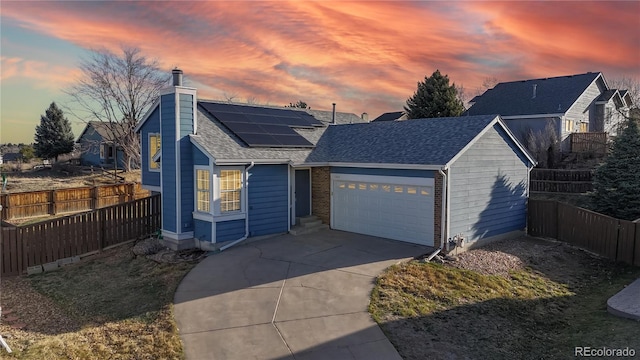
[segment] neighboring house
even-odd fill
[[[117,156],[118,168],[124,168],[124,153],[122,149],[117,150],[113,140],[115,137],[112,126],[122,126],[119,124],[113,124],[97,121],[89,121],[76,142],[79,146],[81,151],[80,160],[80,165],[90,166],[113,167]]]
[[[11,153],[6,153],[0,156],[1,161],[0,164],[2,163],[6,164],[15,163],[21,162],[23,158],[22,155],[18,152],[9,152]]]
[[[358,119],[356,115],[221,103],[197,99],[196,89],[181,86],[181,71],[174,69],[174,86],[162,92],[159,99],[136,128],[142,140],[142,183],[145,188],[162,194],[162,242],[175,249],[198,246],[209,250],[250,237],[284,233],[297,223],[297,218],[314,215],[334,229],[377,236],[431,246],[438,246],[457,235],[465,240],[465,245],[520,233],[525,228],[529,171],[535,163],[497,115],[347,124]]]
[[[384,113],[379,116],[373,120],[371,122],[390,121],[403,120],[407,120],[408,118],[404,111],[400,111],[396,112],[390,112]]]
[[[521,140],[525,139],[530,129],[535,132],[543,131],[548,124],[552,126],[560,140],[564,141],[572,132],[608,132],[612,137],[616,135],[618,126],[628,114],[632,101],[630,96],[626,90],[610,89],[602,73],[591,73],[500,83],[470,101],[472,105],[464,114],[474,115],[499,114],[516,136]]]

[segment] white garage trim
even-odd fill
[[[405,241],[425,245],[434,246],[434,178],[428,178],[346,174],[331,174],[331,226],[335,229]]]

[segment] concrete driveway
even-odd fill
[[[284,235],[241,245],[208,257],[199,264],[183,279],[175,294],[175,316],[188,360],[203,359],[386,359],[402,359],[367,312],[369,298],[376,276],[387,267],[402,260],[423,254],[431,250],[427,247],[362,235],[330,230],[299,236]]]

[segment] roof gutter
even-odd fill
[[[508,116],[500,115],[500,116],[503,120],[516,119],[522,119],[541,118],[556,117],[560,117],[565,115],[564,111],[563,113],[540,114],[522,115],[514,115]]]
[[[305,163],[300,163],[291,165],[294,167],[319,167],[323,166],[340,167],[374,168],[393,169],[400,169],[423,170],[432,170],[436,171],[444,167],[446,165],[434,165],[412,164],[402,164],[380,163],[362,163],[340,162],[307,162]]]
[[[249,235],[249,220],[248,201],[249,179],[249,170],[256,164],[252,161],[249,166],[245,170],[246,178],[245,182],[245,186],[244,207],[246,211],[245,224],[245,232],[244,236],[222,247],[218,250],[221,252],[247,239]]]

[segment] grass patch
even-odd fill
[[[511,272],[509,277],[487,275],[443,265],[415,261],[391,267],[379,278],[372,294],[370,312],[405,359],[447,359],[452,358],[515,359],[562,359],[573,357],[574,346],[621,348],[630,347],[640,352],[639,322],[610,316],[606,310],[606,300],[640,276],[640,269],[614,264],[601,259],[577,262],[571,281],[564,281],[566,274],[554,273],[553,261],[561,263],[562,259],[549,256],[544,266],[519,269]],[[558,273],[565,268],[558,266]],[[575,256],[588,256],[582,253]]]
[[[159,264],[145,258],[133,256],[129,244],[100,254],[93,259],[52,272],[33,276],[23,280],[26,285],[34,294],[25,294],[26,298],[40,298],[56,316],[51,316],[51,321],[27,327],[27,331],[12,331],[9,342],[15,353],[2,357],[20,359],[176,359],[183,358],[182,346],[172,314],[172,301],[175,290],[181,279],[195,265],[191,263]],[[28,316],[29,308],[16,313],[19,317]],[[29,306],[42,306],[36,303]]]

